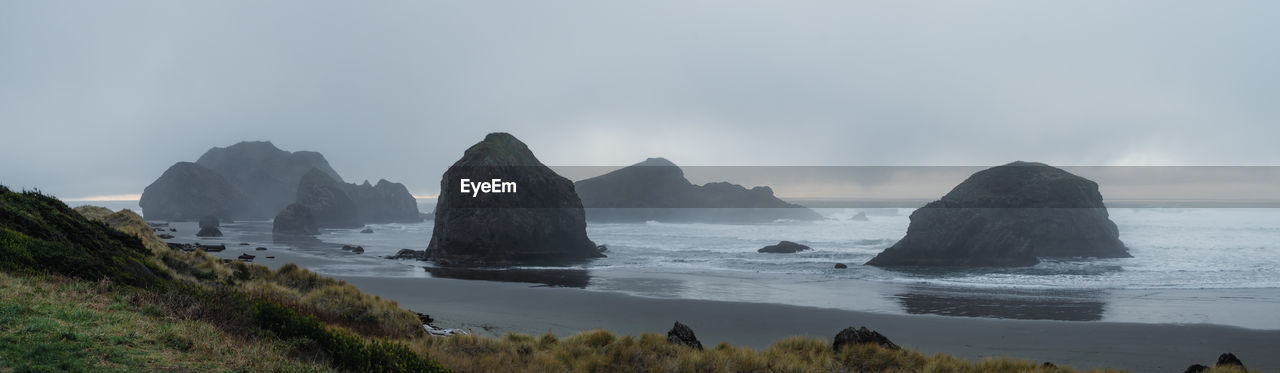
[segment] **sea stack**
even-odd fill
[[[186,162],[178,162],[170,167],[155,181],[145,188],[139,203],[146,218],[152,220],[194,221],[206,216],[214,216],[224,219],[230,219],[237,216],[237,212],[248,204],[248,197],[217,173],[196,163]]]
[[[868,266],[1029,266],[1037,264],[1040,257],[1081,257],[1114,258],[1131,257],[1120,240],[1117,226],[1111,221],[1096,183],[1063,170],[1040,163],[1014,162],[975,173],[940,199],[930,203],[912,213],[908,230],[904,238],[869,261]]]
[[[319,169],[313,169],[303,175],[297,187],[297,203],[305,206],[310,209],[317,226],[321,228],[357,228],[363,226],[358,214],[356,205],[343,189],[340,182]]]
[[[581,196],[589,221],[634,222],[654,221],[685,222],[748,223],[770,222],[781,219],[798,220],[823,220],[821,215],[805,207],[787,202],[775,197],[771,188],[766,186],[757,186],[749,189],[739,185],[726,182],[712,182],[700,186],[690,182],[678,166],[664,158],[649,158],[644,161],[595,177],[575,182],[575,189]]]
[[[294,235],[301,236],[318,235],[319,231],[311,209],[304,205],[297,203],[293,203],[277,214],[273,220],[273,235]]]
[[[557,174],[539,161],[524,143],[507,133],[490,133],[485,139],[466,150],[461,159],[448,168],[442,178],[435,213],[433,234],[428,249],[428,257],[440,263],[463,264],[491,264],[572,260],[602,257],[595,244],[587,237],[584,210],[571,181]]]

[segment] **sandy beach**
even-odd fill
[[[1082,368],[1119,368],[1137,372],[1159,372],[1180,371],[1193,363],[1210,364],[1223,352],[1234,352],[1251,368],[1266,371],[1280,370],[1280,357],[1273,352],[1280,343],[1280,331],[1200,324],[1161,324],[1017,320],[921,315],[896,315],[774,304],[650,298],[614,293],[517,283],[429,278],[340,277],[364,291],[397,301],[402,307],[431,315],[440,327],[461,328],[478,334],[495,336],[510,332],[540,334],[550,331],[562,336],[599,327],[620,334],[665,333],[676,320],[690,325],[704,344],[713,345],[723,342],[762,349],[784,337],[796,335],[830,338],[846,326],[866,326],[886,335],[899,345],[929,354],[944,353],[972,359],[1001,356],[1050,362]],[[256,253],[277,258],[256,261],[273,267],[292,262],[304,267],[323,264],[328,260],[297,254],[285,249]],[[221,257],[239,256],[239,248],[230,248]]]

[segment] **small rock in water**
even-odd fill
[[[425,250],[401,249],[394,255],[386,257],[389,259],[411,259],[424,260],[428,257]]]
[[[268,249],[265,247],[258,247],[254,249],[257,251],[265,251]]]
[[[245,253],[247,254],[242,254],[236,259],[248,261],[252,261],[255,257],[256,256],[252,255]]]
[[[361,233],[369,234],[373,233],[373,230],[371,228],[367,227],[360,232]]]
[[[846,264],[842,263],[836,263],[834,266],[834,268],[839,269],[846,269],[848,266]]]
[[[357,254],[361,254],[365,251],[364,250],[362,246],[344,245],[342,249],[345,251],[351,251]]]
[[[249,244],[250,243],[242,242],[238,244],[241,246],[248,246]]]
[[[266,256],[266,259],[275,259],[275,256]]]
[[[161,234],[157,236],[162,239],[173,239],[174,237],[173,235],[167,234]]]
[[[801,251],[810,250],[810,247],[790,241],[781,241],[777,244],[767,246],[758,250],[759,253],[795,253]]]
[[[675,344],[679,344],[691,347],[700,350],[704,348],[693,332],[688,326],[677,321],[669,332],[667,338],[668,342]]]
[[[171,228],[173,227],[169,228],[169,231],[172,232],[177,232],[176,228]]]

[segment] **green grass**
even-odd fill
[[[248,338],[226,332],[207,323],[165,316],[163,311],[137,306],[106,282],[91,282],[56,276],[18,276],[0,273],[0,371],[27,372],[63,371],[92,372],[172,370],[177,371],[284,371],[307,372],[332,371],[324,362],[310,362],[288,358],[293,343],[278,339]]]

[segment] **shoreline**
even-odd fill
[[[464,329],[476,334],[495,337],[510,332],[538,335],[551,331],[561,337],[597,328],[621,335],[666,332],[676,320],[689,325],[707,347],[723,343],[762,349],[785,337],[799,335],[829,339],[846,326],[864,326],[882,333],[899,345],[927,354],[944,353],[971,360],[999,356],[1068,365],[1078,368],[1113,368],[1139,372],[1181,371],[1191,364],[1212,364],[1220,353],[1233,352],[1252,369],[1268,371],[1280,369],[1280,358],[1271,351],[1280,343],[1280,330],[1260,330],[1212,324],[1166,324],[1095,321],[1018,320],[928,315],[903,315],[779,304],[646,297],[606,291],[540,286],[535,284],[437,278],[348,276],[331,276],[353,284],[363,291],[396,301],[401,307],[433,316],[440,327]],[[277,259],[255,261],[274,268],[290,262],[306,268],[331,264],[332,260],[275,249],[267,251]],[[229,249],[218,256],[234,257],[239,251]]]

